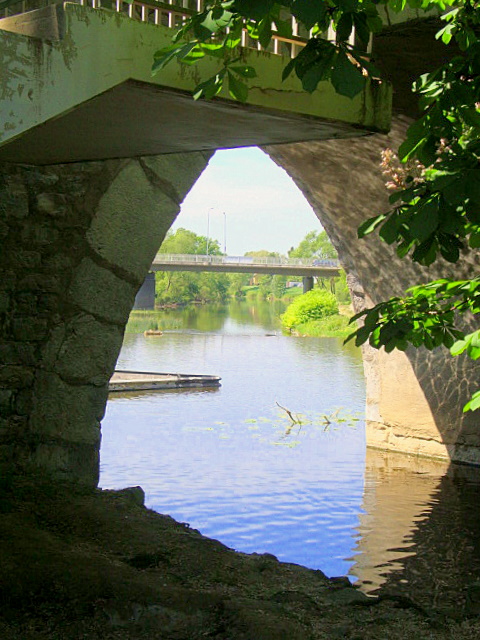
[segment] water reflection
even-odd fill
[[[361,357],[357,348],[336,339],[292,338],[280,335],[265,337],[276,331],[275,314],[267,304],[253,311],[250,304],[234,303],[227,309],[189,309],[185,322],[191,332],[169,332],[152,341],[141,335],[127,335],[120,358],[120,368],[221,375],[222,387],[213,391],[181,391],[116,396],[109,404],[103,427],[101,486],[114,487],[141,484],[146,489],[148,506],[168,514],[239,550],[275,553],[280,559],[322,569],[329,575],[349,574],[366,592],[402,593],[425,605],[443,608],[462,607],[465,585],[480,579],[479,469],[367,450],[366,459],[363,425],[344,419],[327,426],[321,419],[341,410],[336,417],[363,411],[365,396]],[[296,414],[301,412],[311,420],[293,426],[276,402]]]
[[[465,586],[480,578],[480,515],[478,509],[480,488],[478,468],[468,467],[401,455],[368,450],[366,459],[365,490],[356,551],[353,557],[355,563],[351,570],[358,578],[363,589],[369,592],[404,594],[427,606],[448,609],[462,606],[465,598]]]
[[[242,551],[268,551],[285,560],[319,568],[332,575],[346,574],[352,562],[345,559],[352,554],[363,487],[365,444],[363,421],[354,421],[355,415],[363,413],[364,399],[362,360],[342,351],[341,341],[312,339],[315,358],[299,344],[300,340],[281,335],[265,337],[274,331],[275,314],[265,304],[257,315],[248,304],[233,304],[234,316],[222,317],[222,333],[211,333],[212,323],[205,334],[198,331],[198,316],[207,317],[206,308],[189,314],[190,332],[167,332],[157,340],[131,334],[126,336],[118,368],[221,375],[223,385],[214,393],[138,394],[129,398],[111,397],[103,425],[101,460],[101,487],[116,487],[139,483],[146,489],[148,506],[169,514]],[[300,417],[300,423],[291,427],[289,419],[278,403]],[[337,415],[327,425],[323,416]]]
[[[183,330],[225,334],[238,333],[256,333],[265,335],[266,332],[281,333],[281,324],[279,318],[286,308],[286,304],[278,301],[272,303],[264,301],[256,302],[233,301],[226,305],[217,304],[203,305],[191,305],[180,308],[163,309],[157,312],[160,325],[162,318],[166,318],[170,321],[174,320],[180,322]]]

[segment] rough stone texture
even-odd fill
[[[480,628],[479,615],[469,620],[466,616],[479,614],[480,587],[474,575],[465,598],[460,599],[453,580],[445,601],[442,589],[422,589],[420,602],[389,591],[405,574],[391,570],[383,594],[370,598],[351,585],[347,577],[329,579],[320,571],[278,561],[272,554],[239,554],[216,541],[204,537],[196,530],[142,507],[143,491],[139,486],[119,491],[82,491],[60,483],[53,489],[30,477],[30,485],[20,478],[17,486],[0,492],[0,549],[1,637],[10,640],[205,640],[394,640],[478,640]],[[413,536],[420,553],[402,559],[409,578],[422,587],[415,570],[421,562],[427,572],[432,558],[428,543],[435,543],[442,529],[432,530],[424,517],[423,537]],[[401,531],[383,516],[390,505],[391,478],[385,476],[380,490],[378,508],[373,515],[382,519],[387,541],[395,544]],[[458,555],[449,548],[450,563],[434,565],[435,571],[441,570],[441,584]],[[467,558],[468,548],[465,544],[461,558]],[[428,488],[419,493],[428,497]]]
[[[381,150],[387,147],[396,148],[404,135],[409,119],[398,115],[388,136],[377,135],[357,140],[322,143],[302,143],[266,148],[270,156],[290,174],[309,201],[338,251],[341,262],[349,275],[348,280],[356,309],[360,309],[395,295],[402,295],[408,286],[439,277],[463,278],[477,272],[480,261],[478,252],[473,252],[456,265],[440,262],[427,270],[414,264],[408,258],[400,262],[393,249],[375,237],[357,240],[357,227],[374,213],[388,210],[388,195],[380,169]],[[462,414],[462,407],[479,383],[477,366],[467,358],[451,358],[447,350],[440,348],[431,353],[424,350],[411,350],[389,354],[366,348],[364,354],[367,389],[367,444],[406,452],[480,463],[480,438],[476,427],[478,420],[475,414]]]
[[[3,477],[37,469],[55,477],[66,477],[90,486],[96,486],[99,467],[100,422],[104,414],[108,384],[121,346],[124,328],[137,291],[166,232],[177,215],[181,202],[206,165],[209,156],[195,153],[156,158],[82,163],[39,168],[24,166],[2,165],[0,181],[0,233],[2,240],[0,259],[0,470]]]
[[[371,236],[361,241],[357,240],[357,228],[366,219],[389,208],[385,179],[380,170],[381,152],[386,147],[397,149],[412,118],[417,115],[417,101],[410,90],[413,80],[427,70],[438,67],[445,60],[446,48],[434,38],[439,26],[438,19],[396,25],[383,31],[373,42],[373,57],[393,86],[393,120],[389,136],[376,135],[361,139],[273,146],[266,149],[270,156],[290,174],[308,199],[335,246],[345,269],[355,308],[359,310],[395,295],[402,295],[408,286],[440,277],[463,278],[479,272],[480,252],[472,252],[455,265],[440,261],[428,269],[413,264],[409,258],[399,261],[393,248]],[[443,347],[431,353],[416,349],[388,354],[365,347],[363,351],[367,390],[367,440],[370,445],[395,450],[480,464],[480,440],[477,415],[471,413],[462,415],[462,406],[480,383],[478,366],[466,357],[451,358]],[[455,49],[449,48],[449,55],[455,54]]]

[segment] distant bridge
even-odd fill
[[[326,258],[304,259],[273,257],[233,256],[178,254],[157,254],[151,266],[150,271],[136,297],[134,309],[153,309],[155,300],[155,280],[153,271],[185,271],[208,272],[221,272],[299,276],[303,277],[303,292],[313,289],[314,277],[329,278],[334,278],[339,276],[340,265],[338,260]]]
[[[313,259],[270,257],[202,255],[183,254],[157,254],[151,266],[151,271],[188,271],[221,272],[281,275],[329,278],[338,277],[340,268],[338,260],[326,258],[317,258]]]

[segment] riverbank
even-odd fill
[[[349,323],[350,319],[353,315],[353,309],[351,305],[339,305],[339,313],[323,318],[316,320],[312,320],[297,326],[291,331],[292,335],[303,337],[328,337],[345,338],[349,336],[354,329]]]
[[[0,635],[6,640],[170,640],[331,640],[335,638],[372,640],[475,639],[480,636],[480,620],[466,618],[463,612],[456,612],[456,620],[436,611],[426,611],[404,598],[368,598],[350,585],[347,578],[328,580],[322,572],[278,561],[272,555],[240,554],[172,519],[144,508],[142,489],[82,492],[67,486],[51,487],[21,482],[0,494],[0,567],[1,614]]]

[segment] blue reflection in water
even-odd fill
[[[127,335],[117,368],[221,375],[223,387],[214,391],[187,391],[148,393],[111,398],[103,424],[101,486],[108,489],[140,484],[147,493],[147,506],[185,522],[237,550],[274,553],[279,559],[321,569],[328,575],[345,575],[352,564],[352,556],[363,496],[365,448],[363,421],[354,422],[347,416],[363,414],[365,393],[361,358],[355,348],[344,349],[339,339],[297,339],[279,335],[267,337],[262,326],[251,327],[239,335],[238,323],[229,318],[225,322],[226,334],[170,333],[149,340],[142,335]],[[314,424],[291,425],[278,403],[295,413],[302,414]],[[347,421],[324,425],[323,416],[335,413]]]

